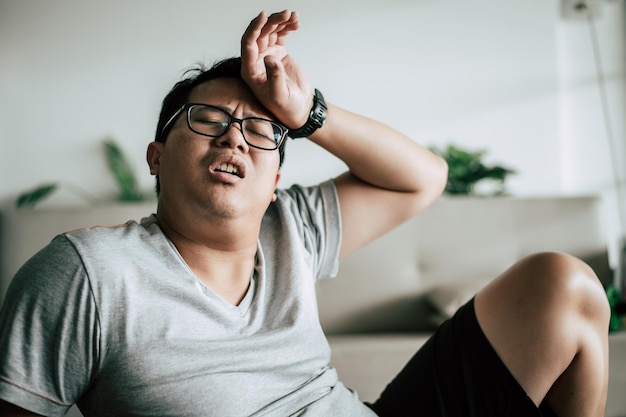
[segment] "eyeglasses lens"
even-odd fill
[[[212,137],[218,137],[224,135],[230,127],[231,116],[226,112],[220,109],[208,106],[194,105],[189,109],[189,120],[191,129],[200,134]],[[268,120],[257,118],[245,118],[241,123],[244,138],[248,144],[258,148],[271,150],[276,149],[278,145],[283,137],[283,131],[279,125]]]

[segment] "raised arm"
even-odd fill
[[[363,117],[328,103],[326,123],[308,138],[338,157],[347,164],[349,171],[336,179],[341,211],[343,237],[341,251],[343,256],[370,242],[416,214],[434,201],[443,191],[447,178],[447,166],[445,161],[397,131],[377,121]],[[242,76],[259,100],[280,120],[291,128],[298,128],[306,122],[313,102],[312,88],[304,74],[287,52],[284,41],[287,34],[300,26],[296,12],[284,11],[268,16],[263,12],[252,21],[242,39]]]
[[[444,160],[397,131],[379,122],[355,114],[335,106],[329,105],[326,123],[309,138],[348,164],[349,171],[335,179],[341,208],[343,237],[341,251],[341,256],[348,254],[392,229],[413,216],[436,200],[442,194],[447,178],[447,165]]]

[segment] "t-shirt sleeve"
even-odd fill
[[[334,277],[337,273],[339,265],[339,253],[341,241],[341,220],[338,199],[334,180],[329,180],[316,186],[306,187],[295,185],[286,190],[280,190],[279,199],[285,208],[294,218],[298,222],[299,232],[306,248],[315,258],[315,274],[317,278]]]
[[[55,238],[52,242],[33,257],[17,272],[8,289],[0,315],[0,398],[30,411],[44,415],[63,416],[87,388],[97,363],[99,338],[97,312],[87,276],[79,255],[64,235]]]

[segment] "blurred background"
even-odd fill
[[[190,66],[239,54],[239,39],[247,24],[260,10],[275,11],[289,8],[300,12],[301,29],[288,37],[288,48],[307,72],[312,85],[322,90],[328,101],[385,122],[427,146],[443,146],[452,142],[468,149],[486,149],[488,160],[514,168],[517,173],[506,180],[509,195],[548,195],[601,194],[605,200],[609,240],[623,235],[615,188],[623,185],[626,166],[625,6],[623,0],[384,0],[196,1],[112,0],[99,2],[79,0],[0,0],[0,210],[12,207],[17,194],[52,180],[72,183],[104,200],[115,195],[115,184],[107,170],[102,147],[104,138],[113,138],[128,155],[144,189],[154,187],[145,162],[145,146],[152,140],[162,97]],[[342,172],[344,165],[306,140],[289,141],[281,186],[294,183],[311,184]],[[44,204],[51,206],[85,204],[73,194],[62,189]]]
[[[623,0],[271,0],[169,0],[0,0],[0,221],[1,232],[0,259],[13,256],[32,239],[23,223],[39,226],[27,216],[13,229],[10,213],[18,194],[51,181],[67,184],[35,210],[86,206],[85,200],[69,190],[76,186],[103,202],[115,200],[117,189],[104,157],[103,140],[112,138],[128,157],[142,189],[151,190],[154,182],[145,163],[145,148],[153,137],[162,98],[187,69],[200,61],[206,63],[239,54],[239,41],[243,30],[262,8],[270,12],[288,8],[300,12],[301,29],[288,37],[287,47],[328,101],[382,121],[406,133],[421,144],[442,148],[451,143],[468,150],[484,150],[487,163],[502,164],[517,171],[506,180],[506,192],[513,196],[601,195],[610,262],[616,268],[620,238],[624,235],[626,164],[626,8]],[[304,139],[289,142],[280,185],[311,184],[341,173],[345,165]],[[0,301],[12,271],[0,280]],[[17,259],[0,266],[0,271],[22,262]]]

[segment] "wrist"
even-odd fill
[[[296,129],[289,129],[288,135],[294,139],[296,138],[307,137],[314,133],[318,129],[322,127],[326,119],[327,111],[327,106],[323,96],[319,90],[315,89],[314,91],[313,104],[308,118],[304,125]]]

